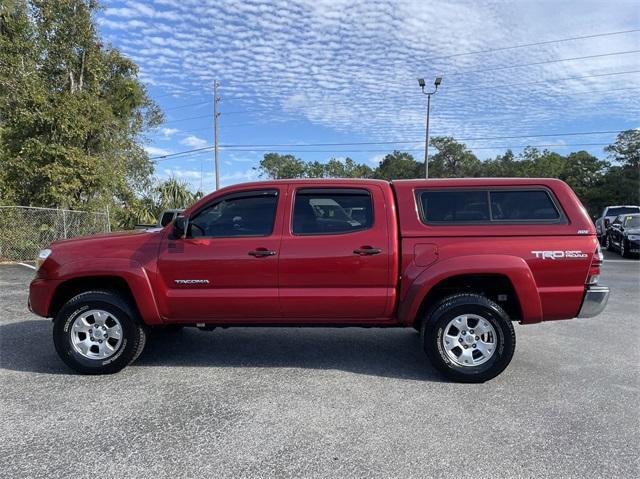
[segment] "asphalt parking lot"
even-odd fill
[[[608,253],[600,283],[612,287],[608,308],[601,317],[517,327],[517,351],[510,366],[501,376],[486,384],[467,385],[444,382],[426,360],[413,330],[256,328],[242,328],[204,332],[193,330],[153,337],[138,362],[114,376],[90,377],[71,374],[53,350],[50,322],[33,315],[26,310],[27,288],[33,272],[21,265],[0,265],[0,477],[474,477],[638,477],[640,470],[640,335],[640,262]]]

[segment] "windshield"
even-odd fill
[[[615,216],[632,213],[636,213],[640,212],[640,207],[617,207],[615,208],[611,208],[607,210],[606,216]]]
[[[626,218],[625,225],[626,228],[640,228],[640,216],[632,216]]]

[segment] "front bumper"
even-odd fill
[[[35,279],[30,283],[28,304],[29,310],[38,315],[44,317],[49,317],[49,311],[52,299],[56,289],[60,282],[55,280]]]
[[[584,298],[579,312],[577,318],[590,318],[599,315],[605,308],[608,301],[610,291],[608,287],[600,286],[589,286],[586,290]]]

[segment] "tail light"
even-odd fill
[[[607,228],[609,226],[610,222],[611,221],[607,218],[605,218],[604,221],[604,227]]]
[[[600,272],[600,267],[604,261],[604,257],[600,247],[600,245],[598,245],[592,257],[592,260],[590,265],[589,272],[586,284],[589,285],[595,285],[598,283]]]

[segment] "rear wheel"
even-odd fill
[[[91,291],[77,295],[66,303],[60,310],[54,321],[53,335],[55,348],[62,360],[75,371],[85,374],[107,374],[119,371],[135,360],[143,350],[146,339],[146,329],[138,319],[134,308],[120,295],[111,291]]]
[[[423,321],[422,334],[424,349],[433,365],[448,378],[462,382],[484,382],[497,376],[509,365],[515,350],[515,332],[511,321],[502,308],[484,296],[473,294],[459,294],[445,298],[433,308],[427,318]]]

